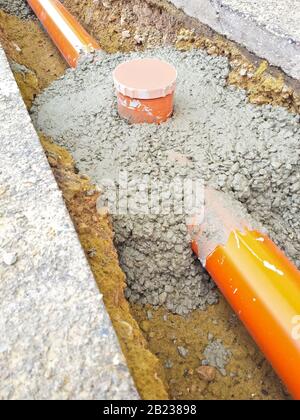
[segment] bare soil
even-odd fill
[[[37,20],[22,20],[14,16],[7,14],[0,10],[0,41],[5,51],[11,62],[15,62],[26,67],[30,72],[19,71],[15,70],[14,73],[27,106],[30,106],[35,96],[38,92],[46,87],[55,79],[62,75],[67,67],[56,48],[40,26]]]

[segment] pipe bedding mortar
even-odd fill
[[[111,179],[120,182],[119,173],[126,174],[131,189],[127,194],[130,202],[138,208],[137,214],[112,215],[121,265],[127,276],[128,289],[126,293],[130,301],[144,304],[165,305],[173,312],[183,314],[216,302],[217,297],[207,274],[192,254],[187,238],[186,217],[173,211],[169,214],[143,214],[143,208],[147,204],[148,194],[159,188],[160,182],[167,187],[164,192],[166,198],[170,193],[168,186],[172,181],[186,179],[203,180],[216,188],[230,194],[242,203],[251,215],[266,227],[271,237],[299,267],[300,263],[299,196],[300,183],[299,176],[299,145],[300,135],[299,116],[289,113],[284,108],[268,106],[259,107],[249,104],[244,91],[225,84],[230,66],[226,58],[207,56],[203,51],[180,52],[169,48],[147,51],[143,54],[124,54],[107,55],[102,52],[82,59],[76,70],[68,70],[62,78],[56,81],[37,98],[32,109],[32,116],[37,129],[52,137],[55,141],[72,152],[79,169],[90,176],[106,193],[111,191]],[[155,56],[173,64],[178,72],[178,84],[176,96],[174,117],[160,126],[152,125],[129,125],[118,116],[115,95],[111,73],[118,64],[126,60],[145,56]],[[132,194],[134,185],[141,185],[141,180],[148,176],[151,180],[151,188],[137,198]]]
[[[1,9],[10,14],[15,15],[22,19],[27,18],[32,18],[34,15],[26,0],[0,0],[0,9]]]

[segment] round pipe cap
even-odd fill
[[[127,61],[117,66],[113,73],[114,84],[118,92],[128,97],[138,99],[154,99],[166,96],[173,93],[176,86],[177,72],[174,66],[166,62],[156,58],[146,58]]]

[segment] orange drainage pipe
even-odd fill
[[[88,53],[100,48],[96,41],[94,40],[58,0],[26,0],[31,7],[47,32],[67,62],[71,67],[76,67],[78,59],[81,53]]]
[[[196,219],[188,226],[192,237],[192,248],[199,257],[225,297],[248,330],[292,395],[296,399],[300,399],[300,273],[297,269],[267,236],[249,222],[246,217],[241,216],[242,212],[240,208],[221,193],[211,190],[207,190],[205,196],[205,215],[201,223]]]
[[[174,102],[174,94],[176,86],[177,72],[174,66],[164,61],[154,58],[147,58],[128,61],[121,64],[114,70],[113,75],[114,83],[117,91],[118,111],[121,117],[132,123],[155,123],[159,124],[166,121],[173,114]]]

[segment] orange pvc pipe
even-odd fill
[[[78,59],[81,53],[88,53],[100,48],[98,44],[66,9],[58,0],[27,0],[28,3],[55,44],[67,62],[72,67],[76,67]]]
[[[176,87],[177,72],[174,66],[162,60],[155,58],[146,58],[142,59],[137,59],[123,62],[117,66],[113,73],[113,78],[116,89],[119,115],[131,123],[154,123],[159,124],[166,121],[172,116],[174,107],[174,95]]]
[[[131,123],[139,124],[140,123],[155,123],[159,124],[166,121],[171,117],[173,113],[174,103],[174,93],[167,95],[167,96],[154,99],[133,99],[127,96],[122,95],[121,93],[117,92],[118,107],[118,111],[121,117],[127,120]],[[131,106],[132,102],[135,102],[135,107]]]
[[[243,231],[232,229],[226,243],[218,245],[206,258],[205,267],[216,283],[223,294],[286,386],[291,394],[296,399],[300,399],[300,273],[297,269],[268,237],[258,231],[246,229]],[[192,242],[192,247],[196,254],[200,253],[199,245],[200,229]]]

